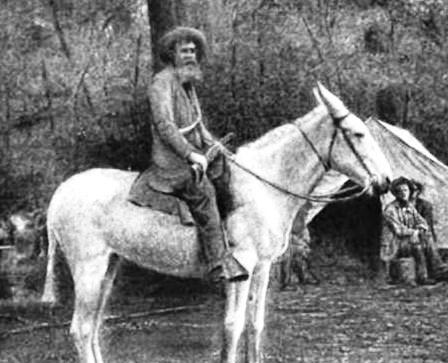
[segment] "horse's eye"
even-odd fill
[[[364,134],[360,132],[354,132],[354,134],[353,134],[356,138],[360,139],[364,137]]]

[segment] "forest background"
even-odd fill
[[[0,14],[0,217],[20,210],[45,210],[56,187],[69,176],[92,167],[113,167],[130,170],[142,170],[147,164],[151,146],[149,124],[151,117],[146,91],[156,63],[151,55],[157,50],[154,40],[174,24],[193,26],[203,30],[209,40],[209,54],[205,68],[205,81],[199,91],[205,113],[215,134],[221,136],[229,132],[236,133],[236,146],[253,139],[272,128],[307,113],[315,105],[311,90],[318,79],[342,99],[357,114],[365,118],[373,115],[411,130],[443,162],[448,163],[448,66],[448,0],[438,0],[177,0],[1,0]]]

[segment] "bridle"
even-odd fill
[[[348,135],[346,130],[341,127],[341,122],[351,114],[348,112],[345,116],[339,117],[331,116],[333,120],[335,127],[331,138],[330,143],[328,150],[327,157],[325,158],[321,155],[306,133],[299,126],[294,123],[291,125],[295,126],[307,142],[323,166],[325,171],[327,172],[332,169],[331,160],[331,156],[336,137],[338,132],[340,131],[345,141],[356,158],[360,163],[366,172],[367,172],[371,178],[372,174],[364,160],[361,157],[357,151],[352,141]]]
[[[348,196],[339,196],[359,188],[356,186],[348,187],[334,193],[314,195],[312,194],[302,194],[293,192],[274,182],[268,180],[262,177],[243,165],[236,161],[234,154],[224,147],[221,150],[226,158],[232,163],[238,167],[264,183],[288,195],[313,202],[329,203],[339,201],[345,201],[357,198],[365,193],[369,190],[370,185],[366,185],[361,191],[352,194]],[[317,157],[326,172],[334,168],[331,166],[331,155],[338,132],[341,132],[344,139],[348,146],[367,173],[372,177],[372,174],[366,164],[357,151],[352,141],[344,128],[341,127],[341,122],[351,114],[347,112],[346,116],[338,117],[331,116],[335,126],[328,149],[327,156],[323,157],[319,152],[316,147],[302,128],[295,123],[291,123],[301,134]]]

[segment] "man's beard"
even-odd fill
[[[192,83],[201,82],[203,79],[203,74],[198,64],[188,64],[176,68],[176,72],[179,78],[181,84],[186,83]]]
[[[395,198],[397,199],[399,204],[402,206],[406,206],[410,204],[411,204],[411,202],[409,198],[407,199],[399,196]]]

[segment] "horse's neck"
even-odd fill
[[[287,124],[273,130],[258,140],[238,150],[236,157],[237,162],[255,173],[262,178],[279,186],[290,192],[298,194],[309,194],[324,174],[324,169],[316,155],[301,134],[297,127],[299,123],[307,133],[307,137],[316,142],[316,147],[320,151],[319,141],[322,137],[323,130],[317,130],[322,110],[314,111],[304,117],[309,118],[296,121],[297,125]],[[278,233],[284,233],[290,226],[294,216],[305,201],[273,187],[255,177],[235,165],[232,169],[233,188],[237,205],[249,206],[260,217],[269,219],[270,225],[276,224],[275,228],[279,228]]]
[[[344,184],[348,179],[348,177],[342,174],[335,171],[330,171],[328,174],[327,172],[312,191],[312,194],[317,195],[326,195],[336,193]],[[304,223],[305,225],[311,222],[314,217],[327,205],[327,203],[317,202],[313,202],[304,214]]]

